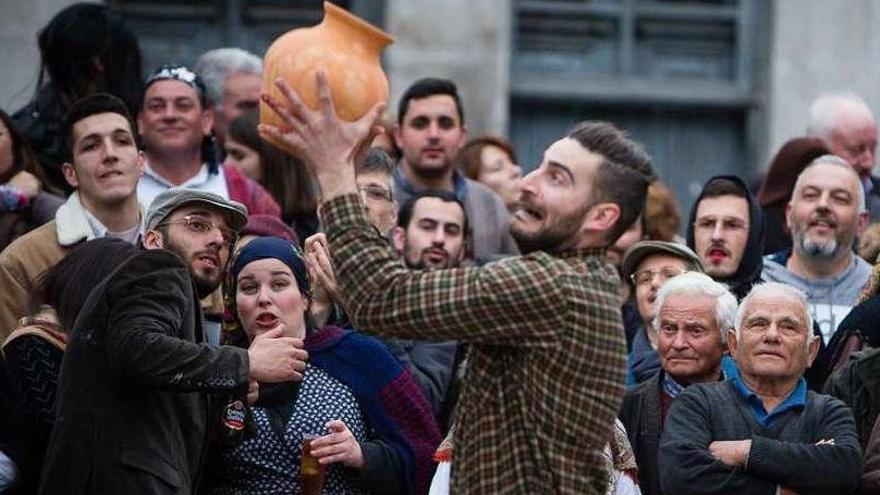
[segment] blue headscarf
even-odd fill
[[[240,272],[246,265],[254,261],[265,259],[276,259],[282,262],[290,268],[296,280],[300,292],[305,296],[310,295],[310,287],[307,268],[300,250],[293,242],[277,237],[260,237],[250,242],[239,251],[230,268],[233,282],[237,281]]]

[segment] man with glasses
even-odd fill
[[[622,275],[633,289],[636,306],[644,327],[636,332],[628,360],[628,384],[641,383],[652,377],[660,368],[660,362],[657,353],[657,336],[653,326],[655,311],[654,305],[658,291],[667,280],[686,271],[705,271],[698,256],[687,247],[678,243],[662,241],[641,241],[632,246],[625,254],[621,266]]]
[[[116,237],[131,243],[138,242],[143,232],[143,214],[137,198],[137,184],[144,171],[143,155],[138,149],[132,120],[123,102],[114,96],[107,94],[97,94],[78,101],[72,105],[61,126],[67,157],[62,169],[65,178],[75,190],[55,214],[55,219],[19,238],[0,253],[0,339],[4,339],[14,328],[18,320],[29,313],[30,298],[40,274],[57,264],[72,248],[82,242],[102,237]]]
[[[392,195],[393,170],[394,166],[390,157],[384,150],[377,148],[372,148],[368,152],[363,162],[358,167],[356,173],[356,182],[372,223],[383,236],[388,236],[396,221],[397,203]]]
[[[175,187],[159,195],[147,211],[143,251],[138,252],[95,288],[71,332],[58,388],[57,419],[47,452],[40,494],[119,493],[195,493],[206,456],[219,429],[236,430],[244,429],[244,394],[258,390],[255,383],[299,380],[305,367],[306,354],[299,339],[283,337],[280,326],[254,338],[249,349],[207,344],[198,300],[219,287],[239,231],[247,222],[247,211],[243,205],[203,191]]]
[[[711,177],[706,183],[692,210],[687,230],[687,244],[700,258],[707,274],[717,281],[726,284],[739,299],[745,296],[754,284],[761,281],[764,223],[762,209],[743,180],[733,175]]]

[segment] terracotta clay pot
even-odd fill
[[[281,36],[271,45],[265,55],[261,90],[282,101],[284,97],[274,83],[279,76],[286,80],[309,107],[315,110],[319,104],[315,76],[318,68],[324,68],[327,72],[337,114],[343,120],[354,121],[361,117],[378,101],[388,101],[389,91],[388,80],[380,65],[380,51],[394,40],[389,35],[330,2],[324,2],[324,20],[314,27],[295,29]],[[259,121],[284,128],[285,123],[262,101]],[[283,144],[270,139],[271,143],[290,152]]]

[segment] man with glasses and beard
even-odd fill
[[[58,387],[57,420],[48,446],[40,488],[40,494],[117,494],[193,493],[197,488],[208,449],[221,423],[230,429],[243,428],[243,405],[220,416],[221,398],[243,396],[259,382],[276,382],[300,379],[306,356],[300,340],[282,337],[280,326],[254,339],[250,349],[207,345],[198,300],[219,287],[239,230],[247,223],[246,207],[209,192],[174,187],[158,195],[147,211],[143,250],[134,255],[97,286],[85,304],[70,335]]]
[[[856,303],[861,290],[870,277],[871,266],[854,253],[853,246],[857,236],[864,231],[869,219],[865,204],[865,195],[857,174],[847,162],[833,155],[826,155],[816,159],[798,176],[791,200],[787,206],[786,220],[793,240],[791,249],[765,257],[762,279],[769,282],[781,282],[797,287],[806,293],[812,318],[816,321],[827,345],[838,325]]]

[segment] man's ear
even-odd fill
[[[459,140],[458,146],[459,150],[467,141],[468,135],[468,128],[466,125],[462,124],[461,129],[461,136]]]
[[[457,267],[465,259],[469,258],[471,254],[471,246],[470,248],[471,240],[471,236],[465,233],[463,237],[462,243],[462,249],[460,250],[456,265]]]
[[[66,181],[71,187],[76,188],[78,187],[78,181],[76,173],[75,168],[72,164],[68,162],[63,162],[61,169]]]
[[[405,231],[402,227],[396,226],[391,229],[391,237],[392,243],[395,249],[400,253],[402,253],[404,249],[406,239],[406,235]]]
[[[398,206],[397,202],[393,199],[391,205],[390,220],[390,224],[392,225],[397,225]]]
[[[728,347],[728,352],[731,357],[735,359],[736,357],[737,346],[737,342],[735,330],[732,329],[727,332],[726,336]]]
[[[603,232],[607,232],[613,228],[620,217],[620,207],[617,203],[598,203],[592,206],[586,214],[583,227],[588,231]]]
[[[809,338],[807,360],[807,368],[810,368],[818,354],[820,347],[820,341],[821,337],[817,335],[812,335],[812,328],[807,330],[810,334]]]
[[[786,226],[789,232],[793,231],[792,230],[792,226],[793,220],[791,219],[793,206],[792,205],[792,201],[790,201],[786,204],[785,213],[785,218]]]
[[[402,136],[401,127],[398,123],[393,126],[393,133],[392,137],[398,149],[402,149]]]
[[[862,236],[864,233],[870,222],[869,212],[864,211],[859,213],[857,221],[857,227],[856,232],[858,236]]]
[[[137,127],[137,131],[139,136],[143,136],[145,125],[143,119],[143,112],[138,112],[136,120]]]
[[[202,131],[204,136],[209,136],[212,131],[214,123],[214,113],[212,109],[208,108],[202,111]]]
[[[139,150],[137,153],[137,161],[139,172],[138,176],[141,177],[145,174],[146,163],[146,159],[144,151]]]
[[[145,249],[159,249],[164,248],[164,240],[162,234],[155,230],[149,230],[144,234],[143,241],[143,245]]]

